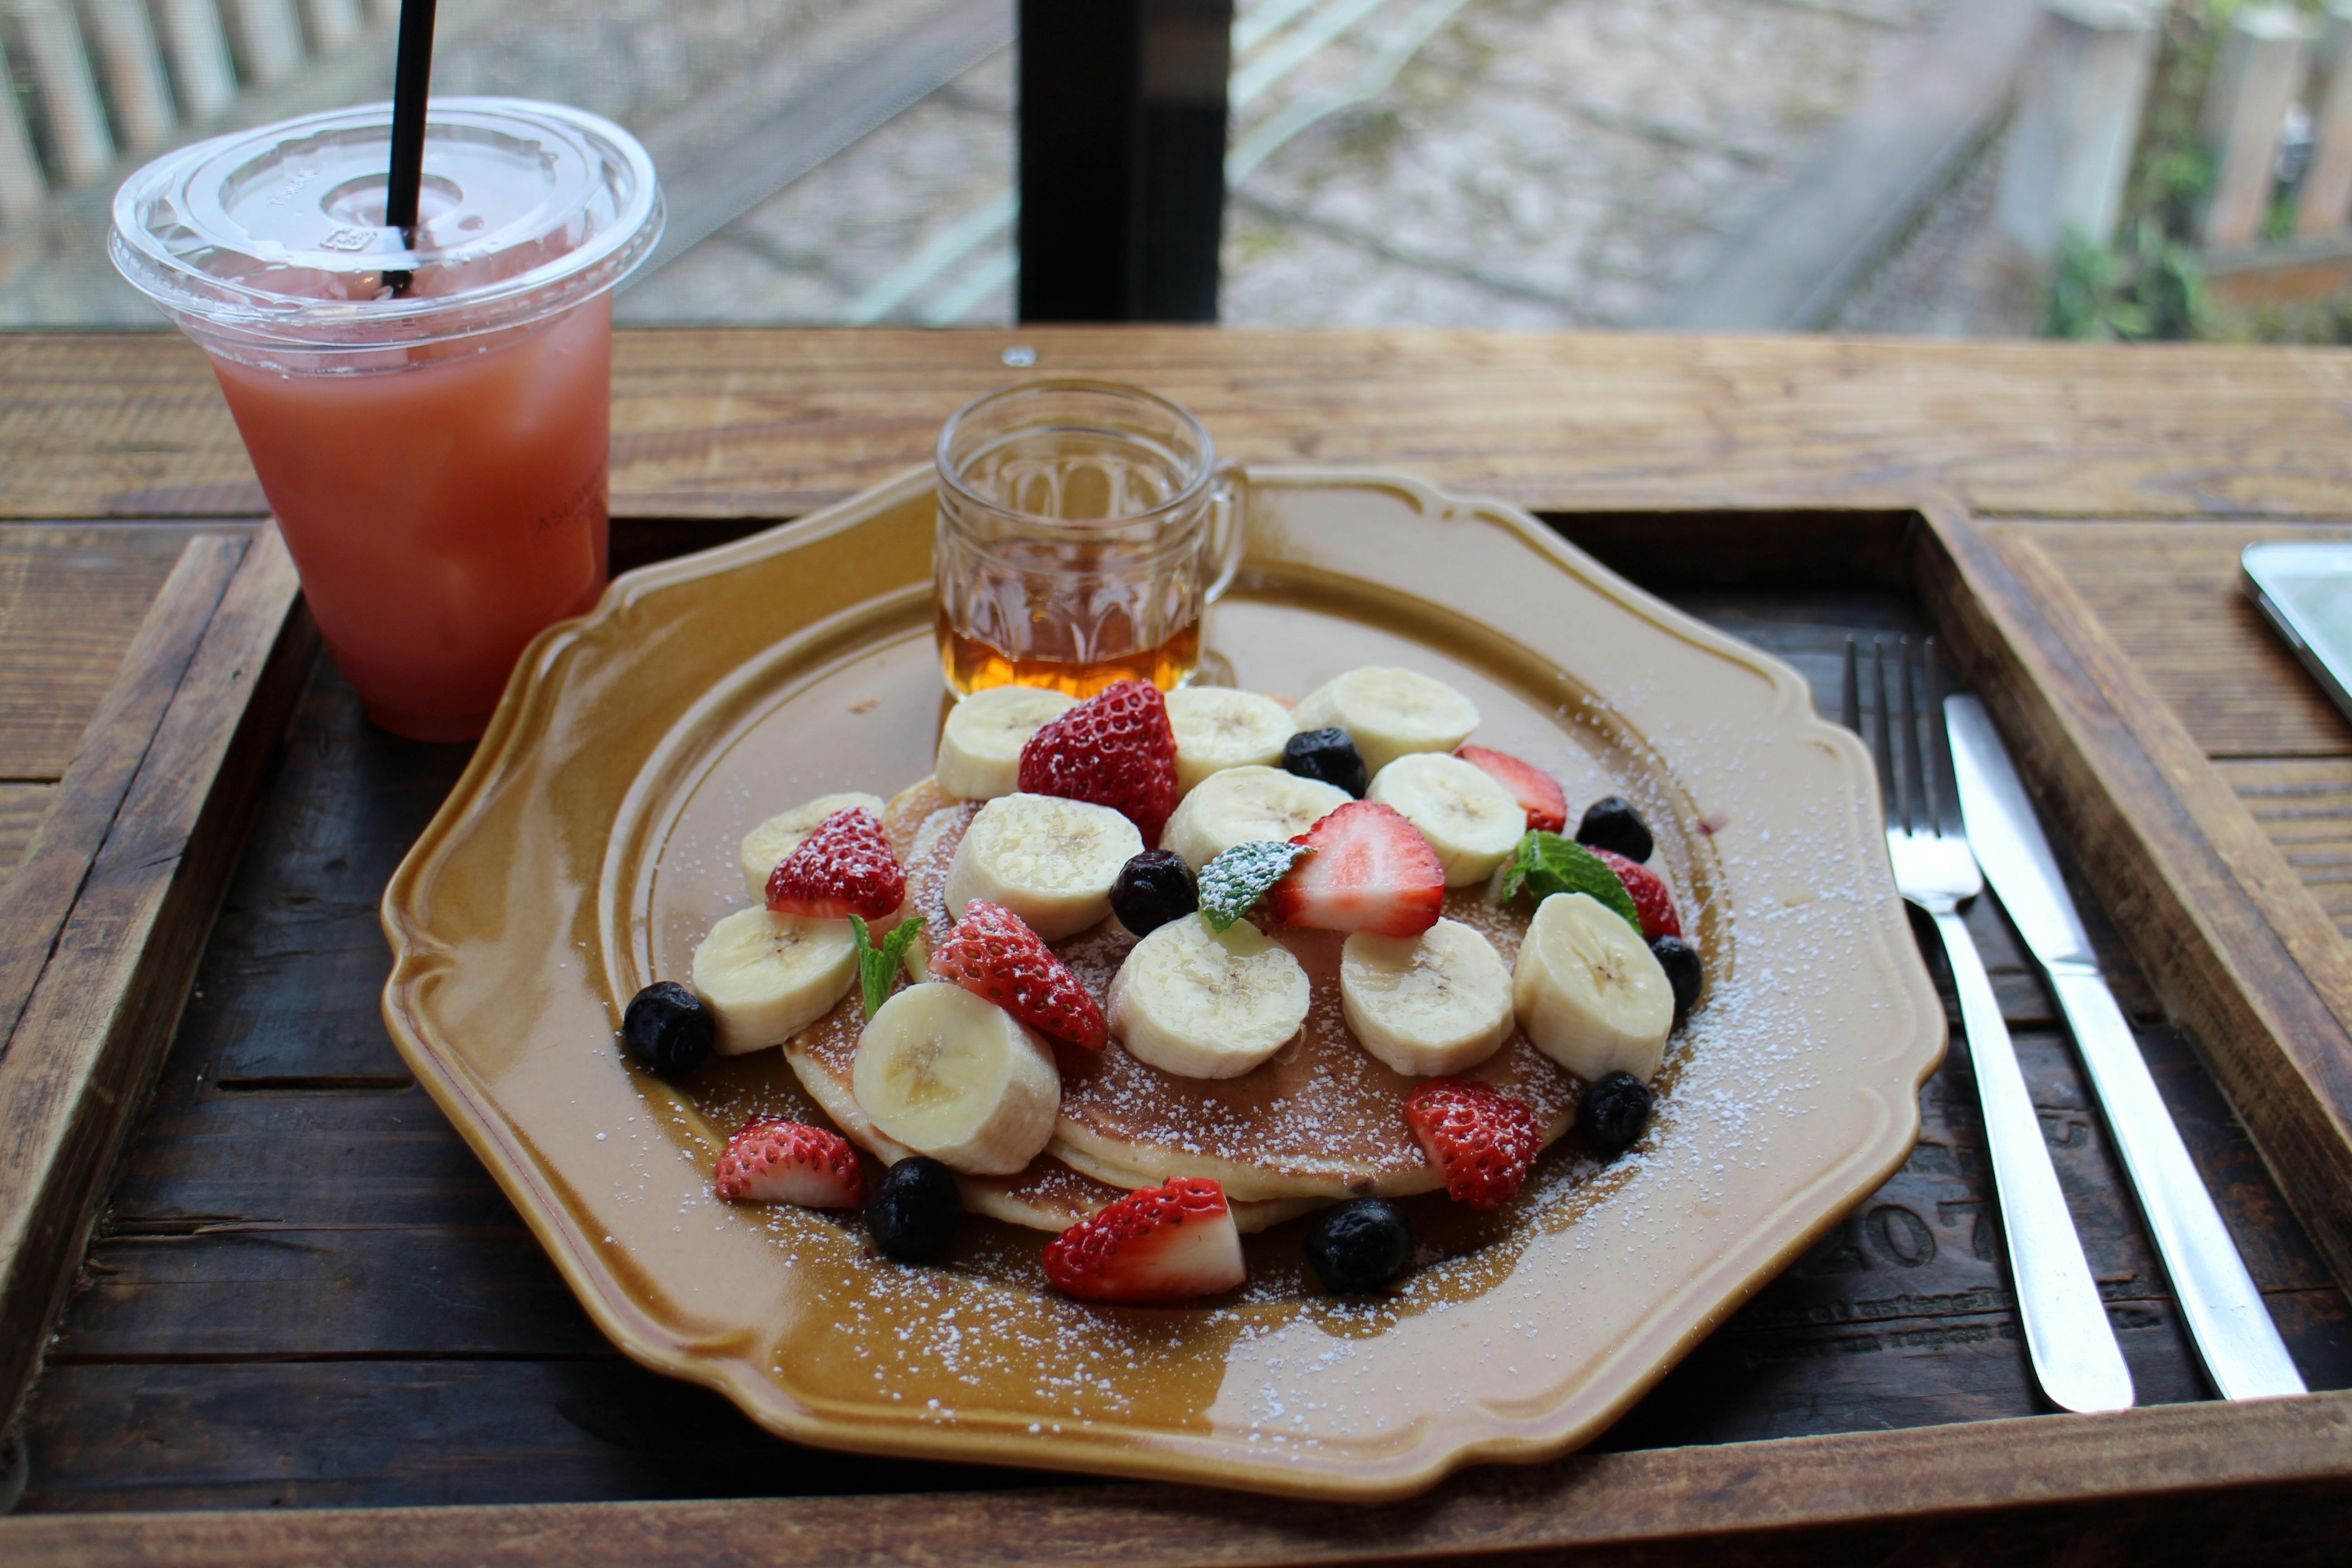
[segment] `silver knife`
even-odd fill
[[[2305,1393],[2305,1385],[2175,1126],[2097,962],[2013,765],[1980,703],[1970,696],[1946,698],[1947,725],[1966,832],[1988,880],[2044,972],[2066,1018],[2200,1357],[2221,1394],[2233,1400]]]

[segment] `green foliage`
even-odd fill
[[[863,1017],[869,1021],[889,995],[906,952],[924,926],[922,919],[911,917],[892,930],[877,948],[873,942],[866,921],[854,914],[849,917],[853,929],[856,953],[862,991]]]
[[[2168,10],[2126,193],[2118,242],[2104,249],[2074,234],[2066,237],[2044,302],[2043,332],[2050,337],[2100,341],[2179,340],[2210,335],[2210,311],[2200,257],[2191,238],[2199,210],[2215,175],[2200,128],[2201,104],[2218,49],[2220,5],[2186,0]]]
[[[2339,297],[2332,300],[2263,304],[2235,314],[2214,324],[2214,331],[2230,341],[2261,343],[2352,345],[2352,298]]]
[[[1315,852],[1311,847],[1288,842],[1249,841],[1223,851],[1202,867],[1198,881],[1199,909],[1213,931],[1222,932],[1244,917],[1270,888],[1299,860]]]
[[[1625,920],[1638,934],[1642,929],[1638,910],[1621,879],[1609,865],[1582,845],[1555,833],[1532,829],[1524,836],[1506,873],[1503,889],[1507,898],[1526,890],[1538,901],[1557,893],[1581,892],[1594,897]]]
[[[2083,340],[2134,341],[2186,339],[2199,335],[2207,307],[2202,266],[2194,247],[2167,235],[2152,218],[2143,218],[2135,227],[2129,247],[2110,250],[2093,246],[2077,235],[2069,235],[2062,249],[2046,301],[2043,330],[2046,336]]]

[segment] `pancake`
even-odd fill
[[[1149,1185],[1179,1175],[1215,1176],[1232,1198],[1402,1196],[1444,1185],[1403,1118],[1404,1100],[1427,1079],[1399,1074],[1364,1050],[1343,1022],[1339,973],[1344,934],[1271,925],[1265,934],[1296,955],[1309,978],[1311,1003],[1299,1036],[1258,1068],[1233,1079],[1211,1080],[1173,1076],[1135,1059],[1114,1040],[1102,1053],[1065,1052],[1061,1118],[1050,1151],[1076,1169],[1108,1182]],[[1516,1027],[1494,1056],[1462,1076],[1483,1081],[1534,1109],[1546,1147],[1564,1134],[1573,1118],[1580,1081],[1543,1056]],[[1449,892],[1444,913],[1481,931],[1510,965],[1526,928],[1526,918],[1478,888]],[[1055,948],[1099,997],[1134,940],[1112,922]]]
[[[1443,1186],[1404,1120],[1403,1103],[1423,1079],[1399,1074],[1364,1050],[1343,1022],[1339,979],[1343,934],[1270,925],[1266,934],[1297,956],[1309,977],[1312,1003],[1300,1036],[1252,1072],[1221,1081],[1183,1078],[1139,1062],[1114,1039],[1100,1053],[1057,1046],[1063,1082],[1060,1121],[1047,1152],[1015,1177],[962,1177],[968,1207],[1020,1224],[1057,1229],[1133,1189],[1184,1175],[1218,1178],[1244,1231],[1258,1229],[1322,1203],[1364,1195],[1402,1196]],[[943,906],[946,871],[978,805],[951,798],[928,779],[896,796],[885,810],[885,829],[908,872],[908,906],[920,912],[934,941],[952,928]],[[857,1109],[850,1086],[861,1017],[854,995],[788,1044],[785,1055],[804,1085],[853,1140],[887,1161],[909,1152],[881,1135]],[[1572,1121],[1580,1082],[1538,1052],[1517,1028],[1494,1056],[1467,1074],[1532,1107],[1548,1147]],[[1052,946],[1099,1002],[1134,941],[1114,919]],[[1480,887],[1449,890],[1444,912],[1486,935],[1507,966],[1515,961],[1528,917]],[[929,942],[919,942],[906,963],[908,982],[927,977]]]
[[[1011,1175],[957,1174],[966,1210],[1031,1228],[1058,1232],[1153,1181],[1098,1180],[1046,1153],[1042,1153],[1021,1172]],[[944,910],[945,875],[962,833],[980,807],[949,795],[928,779],[894,797],[883,814],[885,833],[908,871],[908,905],[927,920],[926,939],[941,939],[951,927]],[[787,1043],[783,1055],[804,1088],[849,1140],[888,1164],[915,1152],[883,1134],[859,1109],[851,1088],[856,1046],[863,1026],[861,996],[853,990],[830,1013]],[[1259,1202],[1229,1199],[1236,1226],[1247,1235],[1322,1205],[1322,1198],[1298,1196]],[[911,984],[928,978],[929,940],[919,940],[908,952],[903,979]],[[1063,1047],[1058,1050],[1066,1079],[1076,1058],[1094,1054]]]
[[[1042,1153],[1020,1173],[1009,1175],[956,1174],[965,1209],[1019,1226],[1057,1233],[1152,1181],[1106,1182],[1084,1173],[1048,1153]],[[862,1024],[860,997],[845,996],[833,1012],[787,1044],[783,1054],[805,1089],[848,1139],[887,1164],[916,1152],[882,1133],[860,1110],[852,1090],[852,1068]],[[1238,1229],[1250,1234],[1320,1206],[1322,1199],[1294,1198],[1264,1202],[1229,1201]],[[1091,1055],[1072,1049],[1062,1056]]]

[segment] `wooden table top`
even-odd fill
[[[2236,552],[2259,538],[2332,536],[2352,527],[2352,350],[1882,340],[1057,328],[953,331],[737,329],[621,331],[615,344],[612,509],[623,540],[664,552],[707,537],[695,521],[798,515],[925,460],[940,420],[967,398],[1025,374],[1103,377],[1149,384],[1200,412],[1228,454],[1245,461],[1388,465],[1549,513],[1658,508],[1898,507],[1948,496],[1986,518],[2011,519],[2050,552],[2344,921],[2351,920],[2352,772],[2352,732],[2235,591]],[[177,333],[0,333],[0,521],[251,519],[267,509],[203,357]],[[0,562],[0,866],[21,845],[184,534],[165,530],[9,529]],[[1003,355],[1015,344],[1035,351],[1034,370],[1009,371]],[[2207,526],[2116,531],[2111,523],[2178,520]]]
[[[2236,552],[2257,538],[2352,536],[2352,352],[1715,338],[1029,328],[1012,331],[674,331],[623,332],[615,342],[613,494],[617,552],[663,554],[815,507],[925,459],[940,420],[968,397],[1026,374],[1137,381],[1192,406],[1243,461],[1402,467],[1554,516],[1666,509],[1895,508],[1951,499],[2051,558],[2227,777],[2342,930],[2352,932],[2352,730],[2259,623],[2236,589]],[[453,781],[465,752],[373,740],[331,670],[314,687],[79,1297],[28,1416],[36,1509],[394,1501],[985,1485],[991,1478],[791,1452],[810,1468],[788,1480],[711,1455],[709,1398],[619,1366],[383,1040],[373,1000],[384,969],[372,908],[383,878]],[[250,522],[264,510],[232,425],[199,355],[172,334],[0,334],[0,876],[22,850],[156,589],[191,533]],[[1978,1146],[1957,1091],[1935,1090],[1922,1155],[1818,1255],[1727,1330],[1610,1441],[1625,1447],[1800,1433],[1687,1393],[1709,1378],[1823,1390],[1843,1418],[1893,1426],[2031,1410],[1990,1366],[2016,1361],[1985,1236],[1969,1242]],[[2352,1384],[2352,1309],[2294,1226],[2224,1103],[2118,955],[2122,992],[2161,1080],[2315,1385]],[[2068,1178],[2079,1194],[2113,1168],[2048,1005],[1988,900],[1975,914]],[[2108,1193],[2084,1226],[2148,1398],[2204,1398],[2132,1215]],[[1916,612],[1883,596],[1681,588],[1670,597],[1816,670],[1847,629],[1916,626]],[[287,1456],[289,1442],[361,1422],[383,1428],[333,1476]],[[1880,1356],[1852,1354],[1857,1317],[1873,1323]],[[297,1200],[271,1189],[340,1159]],[[1013,345],[1036,350],[1033,372],[1003,364]],[[173,1447],[198,1429],[215,1450]]]
[[[615,342],[612,503],[618,517],[794,516],[928,458],[940,420],[967,398],[1024,375],[1093,376],[1146,384],[1196,410],[1230,456],[1245,460],[1386,465],[1545,510],[1673,506],[1900,505],[1947,494],[1983,515],[2147,517],[2346,517],[2352,508],[2352,352],[2329,349],[1943,342],[1934,341],[1125,329],[958,331],[726,329],[622,331]],[[202,356],[175,334],[0,334],[0,519],[241,515],[265,509]],[[1034,369],[1010,371],[1002,357],[1014,344],[1035,351]]]

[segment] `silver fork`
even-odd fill
[[[1973,1063],[2012,1284],[2034,1373],[2046,1395],[2061,1408],[2082,1412],[2121,1410],[2134,1405],[2132,1384],[2072,1222],[2020,1065],[1981,959],[1958,910],[1983,890],[1981,875],[1962,827],[1947,742],[1940,723],[1927,723],[1928,746],[1923,752],[1920,692],[1934,667],[1931,638],[1925,660],[1916,660],[1908,638],[1898,643],[1899,705],[1890,702],[1885,644],[1873,641],[1874,744],[1887,820],[1887,840],[1896,884],[1903,896],[1932,918],[1947,952]],[[1847,639],[1843,721],[1859,733],[1863,729],[1855,642]],[[1931,692],[1923,711],[1941,712]]]

